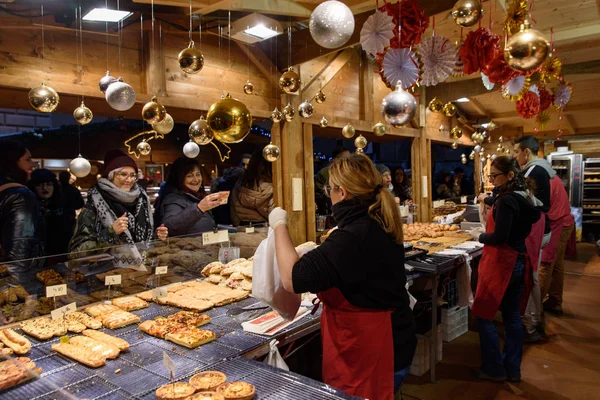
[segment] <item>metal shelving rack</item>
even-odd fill
[[[583,241],[596,241],[600,239],[600,158],[589,158],[585,160],[584,167],[583,213],[582,217],[583,223]]]

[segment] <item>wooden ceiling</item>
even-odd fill
[[[595,116],[600,109],[600,22],[600,0],[567,1],[563,0],[535,0],[531,12],[537,30],[542,31],[548,39],[554,38],[556,54],[563,62],[566,80],[573,85],[573,97],[561,117],[557,110],[552,110],[550,123],[541,131],[534,134],[543,137],[555,137],[559,127],[568,135],[600,133],[600,120]],[[272,51],[268,51],[279,39],[277,59],[274,64],[283,69],[291,58],[294,65],[337,51],[321,48],[311,38],[307,28],[311,12],[322,0],[289,1],[283,0],[120,0],[119,8],[149,15],[151,3],[155,5],[155,13],[162,19],[172,23],[164,29],[184,34],[189,22],[189,9],[194,14],[200,14],[210,30],[210,21],[227,20],[229,11],[233,20],[253,12],[264,14],[294,27],[289,56],[286,37],[264,41],[256,46],[272,57]],[[487,91],[481,83],[481,78],[478,74],[459,78],[452,78],[438,86],[426,89],[427,98],[438,97],[444,101],[451,101],[461,97],[468,97],[472,102],[459,104],[460,109],[472,118],[483,117],[491,118],[497,125],[507,127],[523,127],[523,132],[533,133],[536,127],[535,120],[524,120],[516,114],[515,103],[503,98],[497,90]],[[457,41],[469,31],[455,25],[449,14],[455,0],[419,0],[420,5],[435,19],[435,34]],[[346,47],[358,45],[360,32],[363,24],[376,7],[376,0],[343,0],[355,14],[356,28]],[[502,31],[505,9],[511,0],[484,1],[484,16],[480,24],[502,35]],[[19,9],[39,7],[39,0],[15,0],[8,3],[4,1],[4,7]],[[79,5],[79,0],[45,0],[47,9]],[[109,7],[115,7],[118,0],[108,0]],[[83,0],[82,4],[89,5],[94,0]],[[432,20],[427,35],[431,34]],[[100,4],[105,4],[106,0],[100,0]]]

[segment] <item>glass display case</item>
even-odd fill
[[[550,163],[563,183],[568,194],[571,206],[576,207],[581,207],[582,201],[584,194],[585,187],[583,184],[583,177],[584,167],[582,154],[575,154],[571,153],[553,153],[548,156],[547,159]]]

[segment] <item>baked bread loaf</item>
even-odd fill
[[[115,329],[123,327],[127,325],[140,322],[140,317],[127,311],[123,311],[119,309],[119,311],[116,311],[99,316],[98,318],[102,323],[106,327],[110,329]]]
[[[168,384],[164,385],[157,389],[156,394],[157,400],[169,400],[186,399],[193,394],[195,391],[194,387],[187,383],[183,382],[174,382],[176,383]]]
[[[116,359],[120,352],[120,349],[114,345],[96,340],[86,336],[75,336],[69,339],[69,343],[74,345],[86,347],[93,351],[95,353],[107,359]]]
[[[85,365],[93,368],[97,368],[103,366],[106,362],[106,358],[103,357],[90,349],[86,347],[81,346],[68,343],[57,343],[52,345],[52,349],[58,353],[62,355],[72,359]]]
[[[125,297],[112,300],[112,304],[116,306],[125,311],[132,311],[142,309],[148,307],[148,303],[140,298],[134,297]]]
[[[125,351],[129,349],[129,343],[123,339],[112,336],[99,331],[93,330],[86,330],[81,333],[85,336],[89,337],[98,341],[110,344],[115,346],[121,350],[121,351]]]
[[[28,339],[11,329],[7,328],[0,331],[0,341],[14,352],[15,354],[20,355],[26,354],[27,352],[31,350],[31,343]]]
[[[226,382],[227,378],[225,374],[219,371],[204,371],[194,375],[190,378],[189,383],[198,391],[213,391],[217,389],[220,385]]]
[[[118,307],[114,305],[110,304],[96,304],[85,309],[85,312],[93,317],[98,317],[104,314],[105,314],[117,311],[121,311],[122,310]]]
[[[225,400],[225,399],[222,395],[215,392],[198,392],[187,399],[189,400]]]
[[[229,383],[225,383],[217,388],[217,393],[222,395],[227,400],[252,400],[255,394],[255,390],[254,386],[249,383],[245,382],[231,382]]]

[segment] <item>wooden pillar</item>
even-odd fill
[[[305,181],[303,186],[305,190],[304,202],[305,206],[307,236],[306,240],[311,241],[316,241],[316,206],[315,201],[314,178],[313,143],[312,124],[304,123],[303,126],[303,141],[304,163],[304,177]]]
[[[282,174],[283,176],[282,167],[283,163],[282,159],[282,155],[280,153],[280,158],[276,162],[272,163],[272,174],[274,194],[274,203],[275,207],[283,207],[283,181]],[[281,152],[282,143],[281,145],[281,123],[272,123],[271,132],[271,142],[275,145],[279,147]]]
[[[432,196],[432,179],[431,156],[431,140],[427,138],[426,121],[427,100],[425,88],[421,87],[419,91],[418,120],[420,132],[420,137],[418,142],[419,156],[419,166],[416,184],[420,186],[419,209],[418,214],[421,222],[431,222]],[[426,188],[421,187],[426,183]]]

